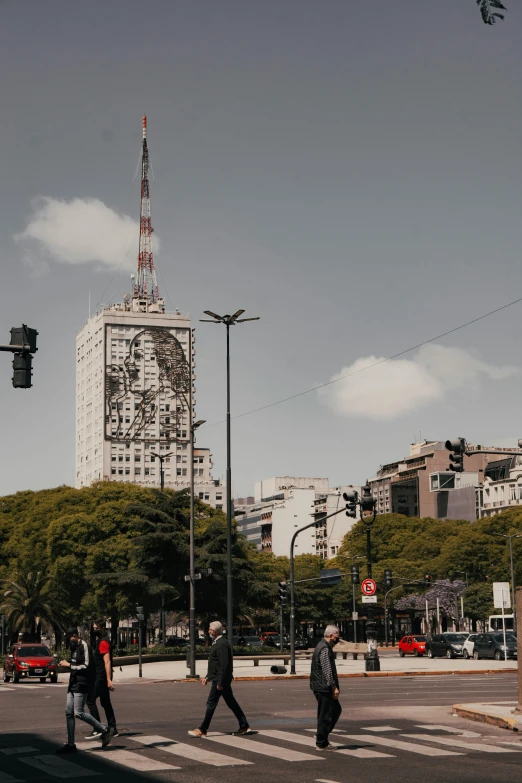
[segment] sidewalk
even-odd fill
[[[426,657],[410,657],[400,658],[397,650],[379,651],[381,666],[381,672],[365,674],[365,661],[361,657],[357,660],[338,658],[336,662],[339,675],[343,677],[382,676],[401,676],[443,674],[503,673],[504,672],[515,673],[518,669],[515,661],[482,661],[439,658],[431,660]],[[268,658],[260,660],[259,665],[254,667],[253,661],[234,661],[234,676],[236,680],[295,679],[289,675],[290,667],[286,665],[287,675],[272,675],[269,668],[273,665],[282,666],[282,657],[273,659]],[[186,681],[188,670],[185,659],[181,661],[159,662],[143,664],[143,680],[154,681]],[[136,681],[138,677],[138,664],[115,668],[115,683]],[[296,659],[296,677],[304,678],[309,676],[310,668],[310,660],[302,660]],[[199,659],[196,663],[196,672],[201,678],[207,672],[207,662]]]
[[[513,711],[516,706],[517,702],[497,702],[495,703],[481,703],[459,704],[453,705],[453,713],[457,716],[471,720],[517,731],[522,731],[522,713],[517,714],[513,714]]]

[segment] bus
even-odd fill
[[[491,615],[488,619],[488,625],[487,632],[503,632],[504,629],[502,621],[503,619],[502,615]],[[504,614],[505,626],[505,630],[508,632],[515,632],[514,621],[514,614]]]

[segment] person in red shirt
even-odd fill
[[[115,690],[112,680],[113,671],[111,643],[107,634],[105,620],[99,620],[93,623],[93,630],[96,641],[94,648],[95,678],[93,687],[87,698],[87,706],[91,715],[100,723],[100,717],[96,702],[98,698],[105,712],[108,728],[111,733],[111,738],[118,735],[115,716],[110,697],[110,692]],[[94,731],[85,739],[98,739],[98,734]]]

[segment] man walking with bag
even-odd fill
[[[318,751],[336,749],[328,741],[329,734],[333,731],[342,711],[339,701],[339,684],[333,648],[339,641],[340,632],[336,625],[328,625],[325,630],[324,637],[315,648],[312,659],[310,679],[310,686],[318,702],[317,715],[316,747]]]
[[[233,694],[231,684],[233,677],[233,659],[231,646],[223,634],[222,624],[216,621],[209,624],[209,633],[213,640],[208,665],[208,673],[201,683],[205,686],[209,680],[211,684],[211,690],[207,702],[205,717],[199,728],[188,731],[189,735],[196,737],[205,737],[209,727],[216,707],[221,696],[239,721],[239,728],[236,734],[241,735],[247,734],[251,731],[248,722]]]

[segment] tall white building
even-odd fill
[[[188,486],[190,478],[190,404],[195,409],[195,342],[190,317],[179,312],[166,313],[164,300],[159,296],[152,255],[146,122],[143,118],[142,189],[138,273],[133,279],[133,292],[125,295],[121,303],[105,307],[91,317],[76,337],[76,486],[80,488],[101,480],[131,482],[146,486],[160,486],[162,469],[165,487],[180,489]],[[212,457],[207,449],[194,449],[195,493],[211,505],[219,506],[225,490],[211,475]]]

